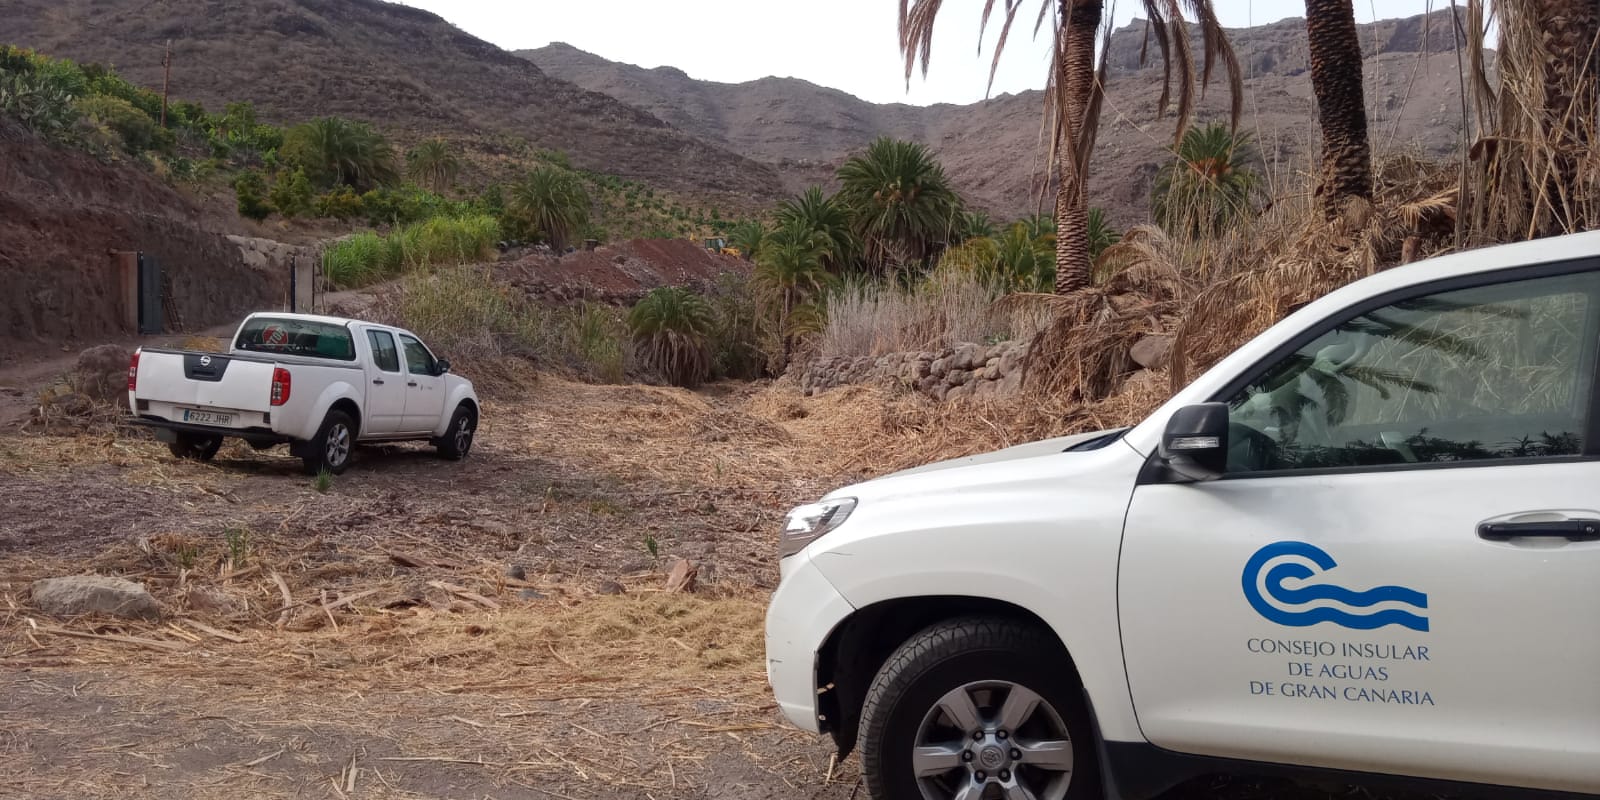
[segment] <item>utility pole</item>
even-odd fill
[[[171,64],[171,41],[169,38],[166,42],[165,52],[162,63],[164,68],[163,93],[162,98],[161,118],[160,123],[162,128],[166,128],[166,123]]]

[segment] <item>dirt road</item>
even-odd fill
[[[159,444],[108,430],[65,436],[0,436],[0,491],[8,500],[0,540],[0,797],[129,797],[846,797],[855,780],[848,764],[828,783],[830,751],[824,742],[782,727],[765,689],[760,634],[765,597],[776,577],[771,531],[783,509],[843,477],[814,446],[825,434],[750,413],[766,401],[745,388],[723,397],[637,387],[594,387],[543,379],[517,404],[490,404],[477,453],[463,465],[439,461],[425,447],[372,450],[323,493],[283,453],[228,449],[211,465],[177,462]],[[89,571],[142,580],[173,614],[161,624],[49,620],[28,607],[28,587],[35,578]],[[663,592],[665,567],[680,556],[700,565],[700,590],[690,595]]]

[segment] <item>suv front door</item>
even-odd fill
[[[1176,484],[1150,470],[1129,504],[1119,576],[1119,610],[1129,682],[1140,727],[1151,743],[1170,750],[1229,758],[1584,792],[1600,792],[1600,546],[1581,520],[1600,520],[1600,448],[1591,420],[1600,304],[1600,271],[1570,263],[1419,289],[1357,307],[1301,337],[1215,399],[1229,403],[1229,466],[1221,480]]]

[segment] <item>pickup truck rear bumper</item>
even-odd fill
[[[293,443],[293,438],[264,428],[230,428],[177,422],[149,416],[140,416],[129,419],[134,424],[155,429],[157,438],[166,441],[173,441],[180,432],[202,436],[219,436],[243,439],[254,446],[262,447],[278,444]]]

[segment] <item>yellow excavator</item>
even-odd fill
[[[707,250],[716,253],[738,257],[742,254],[739,248],[728,245],[727,240],[722,237],[704,238],[703,243]]]

